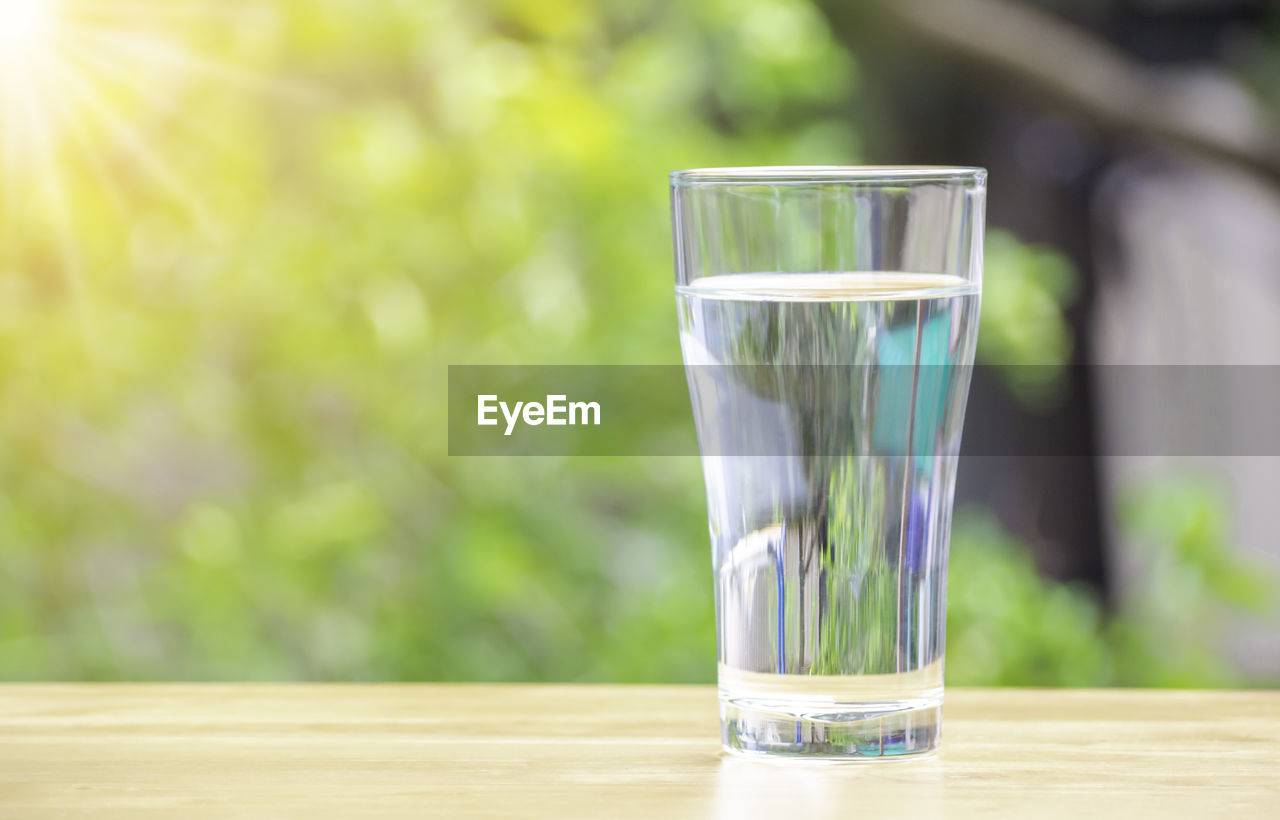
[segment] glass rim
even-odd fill
[[[974,166],[909,165],[813,166],[796,165],[792,166],[757,166],[697,168],[671,171],[669,175],[671,185],[681,187],[709,185],[839,183],[871,184],[878,183],[969,182],[984,186],[987,173],[986,168]]]

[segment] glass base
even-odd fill
[[[722,742],[726,751],[739,754],[830,759],[893,759],[926,754],[938,749],[941,733],[941,697],[862,703],[826,703],[819,712],[810,707],[790,708],[776,702],[721,697]]]

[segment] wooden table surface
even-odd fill
[[[945,706],[943,750],[933,758],[880,762],[763,761],[726,756],[719,749],[715,689],[703,686],[445,685],[9,685],[0,685],[0,818],[91,815],[95,817],[352,816],[527,817],[876,817],[1280,817],[1280,692],[1191,692],[1124,690],[949,690]]]

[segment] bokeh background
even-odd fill
[[[0,24],[0,679],[230,679],[712,681],[716,670],[702,475],[696,458],[450,458],[446,455],[447,364],[678,363],[666,190],[668,170],[716,164],[970,163],[991,168],[989,244],[979,361],[1051,366],[976,384],[967,437],[1051,430],[1075,458],[967,459],[961,469],[950,584],[948,679],[953,684],[1242,686],[1279,685],[1280,458],[1119,459],[1108,445],[1161,401],[1097,385],[1087,364],[1280,364],[1280,9],[1262,0],[818,0],[313,0],[307,3],[180,0],[3,0]]]

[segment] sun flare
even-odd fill
[[[79,205],[68,182],[89,178],[116,203],[128,200],[121,190],[159,194],[177,206],[203,228],[209,227],[204,202],[163,149],[173,136],[162,137],[157,129],[179,129],[187,143],[214,152],[228,149],[197,115],[200,97],[207,92],[302,96],[310,92],[280,79],[248,69],[234,59],[208,53],[210,30],[235,30],[236,10],[213,0],[0,0],[0,221],[10,233],[21,230],[14,222],[34,219],[40,211],[56,229],[69,256],[75,251],[71,235]]]
[[[47,55],[51,48],[57,20],[56,0],[5,0],[0,6],[0,70],[7,74],[31,69],[33,64]]]
[[[3,204],[7,211],[15,184],[33,174],[43,177],[49,173],[43,153],[53,141],[53,126],[48,107],[52,74],[57,60],[59,25],[59,11],[56,0],[0,0],[0,155],[3,159]]]
[[[85,225],[109,210],[123,227],[144,203],[157,203],[207,237],[220,229],[199,184],[190,178],[173,146],[182,145],[185,157],[217,158],[230,156],[238,147],[223,140],[202,116],[204,99],[264,96],[293,101],[314,97],[310,85],[293,82],[239,59],[234,43],[238,20],[235,4],[209,0],[0,0],[0,270],[41,270],[61,277],[77,308],[88,346],[94,347],[94,322],[86,295],[93,286],[86,258]]]

